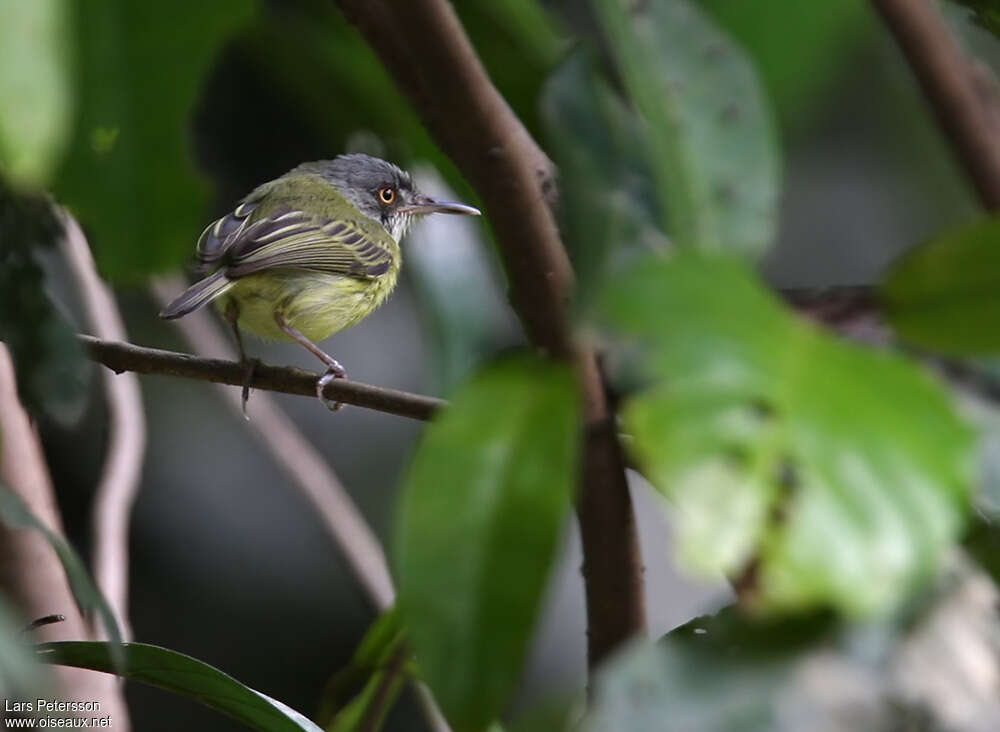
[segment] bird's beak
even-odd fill
[[[398,209],[401,213],[405,213],[421,215],[426,214],[439,213],[473,215],[477,216],[481,215],[481,211],[474,207],[459,202],[441,201],[423,195],[419,195],[414,197],[411,203]]]

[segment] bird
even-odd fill
[[[390,162],[366,154],[351,153],[333,159],[302,163],[282,176],[258,186],[228,213],[206,227],[196,244],[196,269],[202,277],[163,308],[159,315],[165,319],[178,319],[214,301],[232,328],[245,372],[243,391],[244,415],[254,363],[246,357],[241,330],[267,339],[297,341],[327,367],[316,383],[317,397],[329,409],[339,409],[341,404],[327,400],[323,391],[331,380],[348,376],[343,366],[316,344],[360,321],[381,305],[395,288],[401,264],[400,241],[415,221],[431,213],[481,215],[477,208],[461,203],[434,199],[418,191],[409,172]]]

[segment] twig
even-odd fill
[[[408,95],[435,139],[478,191],[496,235],[510,283],[512,302],[533,345],[576,366],[585,405],[586,433],[583,480],[578,508],[582,537],[588,618],[588,657],[592,668],[632,635],[642,631],[645,621],[641,560],[635,521],[614,423],[594,354],[575,344],[566,309],[574,277],[548,202],[554,195],[551,164],[491,82],[450,4],[445,0],[412,0],[398,4],[379,0],[337,0],[344,14],[359,28],[404,93]]]
[[[951,143],[957,156],[968,173],[985,207],[991,210],[1000,209],[1000,140],[994,116],[983,100],[981,85],[977,83],[975,71],[938,11],[929,0],[872,0],[907,59],[938,121]]]
[[[92,635],[73,598],[65,572],[54,550],[39,532],[27,529],[13,530],[0,523],[0,587],[24,619],[37,618],[57,613],[65,616],[65,621],[40,627],[34,632],[40,640],[73,640],[90,639]],[[5,345],[0,342],[0,480],[20,497],[36,517],[53,531],[62,534],[62,524],[41,444],[18,398],[13,364]],[[129,718],[116,677],[78,669],[54,668],[61,699],[99,701],[103,714],[111,714],[116,729],[129,730]]]
[[[118,373],[128,372],[177,376],[236,386],[242,386],[244,379],[244,369],[240,362],[195,356],[112,341],[105,341],[81,334],[80,338],[91,358]],[[324,393],[328,399],[420,420],[428,420],[446,402],[435,398],[343,379],[338,379],[327,386]],[[251,386],[256,389],[315,397],[318,374],[294,367],[277,367],[260,364],[254,368]]]
[[[115,612],[125,641],[132,636],[128,620],[129,538],[130,516],[139,485],[146,443],[146,425],[138,377],[132,374],[119,378],[105,371],[103,381],[109,412],[109,430],[107,451],[95,498],[93,513],[94,544],[93,559],[95,580]],[[110,340],[128,340],[124,324],[111,292],[99,277],[85,236],[74,218],[63,210],[61,218],[66,232],[60,244],[74,278],[83,307],[88,329],[97,337]]]

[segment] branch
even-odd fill
[[[998,129],[993,111],[984,101],[982,84],[977,78],[977,70],[966,57],[938,11],[929,0],[872,0],[907,59],[938,121],[953,147],[956,155],[968,173],[984,206],[991,210],[1000,209],[1000,146],[997,135]]]
[[[81,334],[80,339],[92,360],[101,363],[117,373],[128,372],[176,376],[241,387],[244,379],[244,368],[239,362],[209,358],[199,358],[191,355],[132,345],[128,343],[105,341]],[[446,403],[440,399],[338,378],[325,388],[324,394],[328,399],[419,420],[427,420]],[[277,367],[260,364],[255,367],[251,384],[252,388],[315,397],[318,374],[293,367]]]
[[[53,548],[39,532],[31,529],[10,529],[0,522],[0,587],[24,620],[30,620],[54,614],[64,615],[64,621],[39,628],[32,633],[40,640],[87,640],[93,637],[74,599],[64,570]],[[55,533],[63,534],[62,524],[41,444],[18,398],[14,369],[7,347],[0,342],[0,482],[16,493],[35,516]],[[53,668],[60,699],[100,701],[102,712],[112,716],[115,730],[129,730],[129,720],[120,685],[115,677],[80,669]]]
[[[646,625],[641,559],[636,524],[614,421],[594,352],[575,344],[567,308],[574,276],[548,202],[554,195],[552,165],[491,82],[448,0],[411,0],[394,4],[383,0],[337,0],[344,14],[356,25],[413,104],[436,141],[477,190],[495,233],[510,285],[512,303],[532,343],[542,351],[575,365],[583,397],[586,424],[583,479],[578,506],[583,547],[588,619],[588,656],[591,668]]]
[[[105,371],[104,386],[110,421],[106,456],[96,493],[93,514],[94,547],[93,558],[95,580],[111,605],[126,641],[132,636],[128,619],[129,539],[130,516],[139,485],[146,444],[146,425],[138,377],[134,375],[118,378]],[[125,327],[112,294],[99,277],[85,236],[74,218],[63,210],[61,217],[65,232],[61,245],[82,301],[88,327],[96,336],[104,339],[127,340]]]

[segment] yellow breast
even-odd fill
[[[399,264],[398,259],[389,270],[377,278],[363,279],[299,270],[286,269],[263,272],[238,279],[230,290],[216,301],[224,313],[229,302],[234,300],[239,309],[239,327],[266,339],[290,340],[278,326],[273,316],[279,310],[288,323],[313,341],[322,341],[339,331],[357,323],[376,309],[394,289],[398,278]]]

